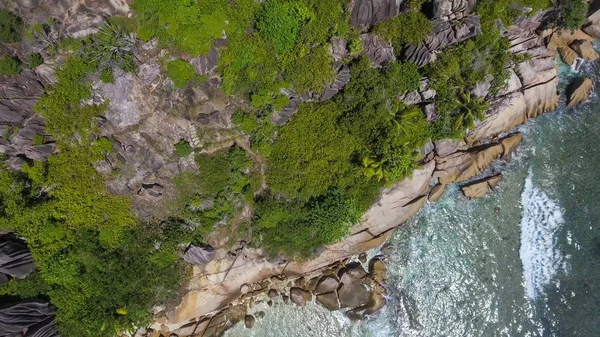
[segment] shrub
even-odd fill
[[[399,16],[383,21],[375,27],[375,33],[387,40],[393,43],[394,46],[399,52],[402,48],[403,44],[407,43],[417,45],[427,37],[432,31],[432,23],[419,10],[413,10],[399,15]]]
[[[182,139],[175,146],[176,152],[178,156],[183,157],[188,157],[192,152],[193,151],[191,145],[186,141]]]
[[[40,53],[31,53],[29,56],[29,67],[33,69],[43,64],[44,60]]]
[[[341,239],[347,234],[350,227],[358,220],[361,215],[352,199],[339,190],[333,189],[326,192],[322,195],[312,198],[306,202],[278,200],[271,196],[266,197],[257,202],[256,213],[256,228],[262,236],[261,245],[274,254],[279,253],[284,253],[288,256],[298,256],[305,257],[314,252],[319,248],[325,245]]]
[[[114,74],[112,68],[108,67],[107,67],[100,72],[99,78],[102,82],[107,83],[114,83]]]
[[[184,88],[191,84],[193,80],[194,81],[198,81],[200,78],[195,71],[194,67],[189,63],[185,61],[177,59],[179,60],[168,61],[167,66],[167,75],[173,82],[176,88]]]
[[[300,1],[291,1],[267,0],[262,7],[262,11],[258,14],[257,27],[260,35],[274,47],[276,53],[282,54],[291,51],[295,44],[303,25],[308,19],[310,15],[314,15],[307,6]]]
[[[17,42],[21,39],[22,27],[23,25],[21,20],[16,16],[7,10],[5,9],[0,9],[0,43],[10,43]]]
[[[19,59],[15,57],[6,56],[1,58],[0,59],[0,75],[15,75],[20,73],[22,68],[21,63]]]
[[[588,7],[588,3],[584,0],[560,0],[557,2],[559,13],[559,18],[558,23],[560,27],[567,28],[573,31],[577,30],[584,24],[587,17]]]

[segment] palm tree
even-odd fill
[[[473,128],[476,120],[483,120],[485,117],[485,112],[489,107],[489,106],[482,97],[472,97],[470,91],[464,91],[459,97],[456,101],[459,106],[458,111],[458,117],[455,125],[455,129],[458,130],[462,127]]]

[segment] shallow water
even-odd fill
[[[397,231],[391,242],[394,249],[388,261],[389,275],[389,303],[377,316],[361,323],[352,323],[339,312],[333,314],[315,305],[302,309],[277,303],[274,307],[264,309],[266,314],[251,331],[239,325],[227,333],[228,337],[247,336],[363,336],[600,336],[600,172],[600,89],[596,88],[591,101],[574,109],[559,108],[557,112],[541,116],[522,128],[525,140],[510,164],[495,164],[504,173],[504,181],[495,192],[481,199],[469,201],[462,197],[456,187],[451,188],[437,205],[427,205],[414,219]],[[561,66],[562,89],[572,77],[585,74],[597,77],[600,67],[596,64],[586,64],[578,74],[570,73],[568,67]]]

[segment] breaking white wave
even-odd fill
[[[526,286],[526,295],[534,301],[539,295],[544,294],[544,288],[549,285],[555,280],[559,270],[563,264],[564,258],[558,248],[558,239],[557,232],[564,223],[563,211],[559,204],[551,199],[543,192],[533,185],[531,170],[525,182],[524,189],[521,198],[523,212],[521,223],[521,242],[519,254],[523,265],[523,270]]]

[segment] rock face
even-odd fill
[[[10,234],[0,236],[0,286],[7,282],[9,277],[24,279],[35,270],[35,266],[33,258],[29,250],[26,245],[11,234]]]
[[[434,21],[432,33],[421,43],[417,46],[409,45],[402,50],[402,58],[412,62],[421,67],[434,61],[436,53],[447,47],[472,38],[481,33],[480,20],[478,15],[471,15],[455,21]]]
[[[583,78],[577,79],[570,84],[567,90],[568,94],[568,107],[573,107],[580,104],[588,99],[592,89],[594,83],[592,78],[586,77],[588,78]]]
[[[401,0],[356,0],[352,2],[351,10],[351,26],[362,28],[367,28],[371,25],[376,24],[389,18],[397,16],[399,14],[400,6],[403,1]]]
[[[491,191],[501,182],[502,178],[503,177],[499,174],[493,176],[487,177],[465,185],[461,186],[461,191],[463,192],[464,196],[470,199],[483,197]]]
[[[33,112],[33,107],[44,90],[44,84],[35,72],[27,70],[18,75],[7,77],[0,76],[0,152],[9,156],[9,165],[14,169],[19,170],[24,162],[23,158],[41,161],[45,160],[52,154],[56,152],[56,146],[46,132],[43,118]]]
[[[474,7],[476,3],[476,0],[432,0],[432,11],[431,16],[433,19],[450,18],[465,12],[470,12]]]
[[[598,59],[599,55],[594,49],[592,44],[590,41],[582,40],[577,40],[572,42],[570,46],[577,54],[577,55],[585,60],[592,61]]]
[[[290,300],[295,304],[299,306],[303,306],[307,304],[308,302],[312,301],[312,294],[309,292],[303,289],[299,288],[292,288],[290,291]]]
[[[43,337],[60,337],[54,323],[55,321],[55,313],[56,309],[46,302],[39,300],[33,300],[12,304],[4,305],[0,307],[0,336],[20,336]]]

